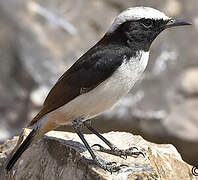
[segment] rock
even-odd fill
[[[0,142],[2,142],[10,137],[19,133],[21,128],[24,127],[39,110],[46,95],[46,94],[65,70],[85,52],[100,39],[114,18],[121,11],[126,8],[134,6],[150,6],[159,9],[172,16],[182,17],[194,23],[192,27],[179,27],[162,33],[156,40],[151,49],[149,64],[142,79],[133,89],[114,109],[109,111],[98,117],[94,125],[103,132],[113,130],[126,131],[141,135],[153,142],[164,143],[173,143],[178,149],[185,160],[192,164],[198,159],[197,151],[198,147],[197,142],[191,139],[196,137],[197,113],[191,113],[197,111],[196,110],[189,98],[195,99],[198,97],[194,94],[197,89],[195,84],[196,78],[190,77],[187,72],[188,78],[182,78],[191,67],[197,67],[198,63],[198,40],[197,36],[198,26],[198,20],[197,13],[198,1],[190,0],[171,0],[161,1],[151,0],[147,1],[133,0],[127,0],[123,1],[117,0],[110,0],[106,1],[96,0],[93,1],[87,0],[80,1],[60,0],[53,1],[49,0],[33,0],[29,1],[23,0],[8,0],[4,1],[0,1],[0,23],[1,27],[0,34],[0,54],[1,58],[0,63],[0,113]],[[189,133],[186,138],[180,132],[179,125],[181,117],[185,123],[181,123],[182,128],[186,124],[189,129],[184,131]],[[183,91],[178,85],[181,76]],[[174,124],[175,130],[173,135],[171,124]],[[190,111],[190,120],[188,114]],[[63,130],[68,127],[62,127]],[[182,111],[178,112],[181,107]],[[193,149],[189,148],[189,144]]]
[[[0,7],[0,23],[1,27],[3,27],[0,31],[0,54],[1,58],[0,63],[0,74],[1,72],[0,81],[0,113],[0,142],[1,142],[9,138],[11,134],[15,134],[20,131],[20,130],[24,125],[26,121],[29,111],[29,107],[31,103],[29,100],[29,94],[35,85],[35,83],[33,79],[30,75],[28,71],[24,67],[17,49],[14,33],[17,37],[17,28],[15,24],[11,23],[9,18],[4,16],[4,11],[2,11],[2,7]]]
[[[46,93],[47,94],[49,90],[48,88],[44,86],[40,86],[40,87],[32,91],[30,95],[30,98],[33,104],[39,107],[42,106],[44,101],[46,97]]]
[[[198,124],[197,126],[198,118],[198,114],[197,110],[198,106],[198,98],[192,98],[194,99],[189,99],[182,103],[178,104],[171,108],[171,111],[167,117],[162,123],[164,128],[169,136],[169,142],[175,144],[179,152],[181,152],[184,160],[189,163],[195,165],[198,163],[198,154],[197,156],[195,152],[196,152],[198,151]],[[188,148],[191,147],[190,149]]]
[[[186,70],[183,74],[181,78],[181,89],[186,95],[190,96],[194,96],[198,95],[198,68],[196,67],[192,68],[190,68]]]
[[[22,127],[30,121],[33,113],[38,111],[43,103],[43,101],[46,96],[46,91],[48,92],[57,80],[68,68],[75,61],[89,48],[99,39],[108,27],[110,22],[117,14],[116,10],[102,1],[92,2],[86,1],[82,2],[77,0],[75,4],[71,0],[59,1],[59,3],[46,1],[30,1],[20,0],[16,1],[8,0],[6,1],[0,1],[0,23],[3,28],[0,31],[0,47],[1,63],[0,70],[1,74],[0,79],[0,112],[1,110],[0,120],[1,126],[0,131],[5,132],[3,137],[0,133],[0,142],[18,133]],[[97,16],[94,15],[96,12]]]
[[[49,180],[56,179],[64,179],[71,180],[84,179],[89,180],[101,179],[105,180],[110,179],[123,179],[136,180],[161,179],[165,180],[176,179],[183,179],[188,180],[192,179],[191,169],[192,167],[184,162],[174,146],[168,144],[160,145],[147,142],[143,138],[128,133],[112,132],[103,135],[109,139],[122,149],[128,148],[136,145],[141,151],[145,153],[145,157],[141,156],[135,158],[130,156],[126,159],[100,152],[97,152],[98,155],[107,161],[114,161],[118,164],[125,164],[129,167],[124,167],[118,172],[112,174],[101,169],[96,166],[91,164],[86,160],[91,158],[88,152],[79,140],[78,135],[71,133],[51,131],[44,137],[29,147],[23,154],[9,174],[6,174],[3,165],[8,154],[12,149],[18,138],[16,137],[6,142],[0,146],[0,179],[6,180],[9,176],[9,180],[24,179],[32,179],[30,180],[45,179]],[[85,135],[85,137],[90,144],[91,145],[98,143],[104,145],[95,135]],[[194,179],[198,179],[195,176]]]
[[[181,14],[182,8],[182,3],[181,5],[180,1],[176,0],[167,0],[166,3],[165,8],[164,6],[164,11],[168,14],[170,15],[168,16],[174,17],[179,16],[177,15]]]

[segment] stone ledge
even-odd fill
[[[114,161],[118,164],[125,164],[130,167],[125,167],[116,173],[109,173],[89,163],[84,159],[92,159],[76,134],[72,133],[55,131],[51,131],[44,137],[29,147],[23,154],[9,174],[6,174],[3,165],[7,156],[13,148],[17,141],[18,137],[14,137],[13,139],[9,140],[0,146],[0,179],[5,180],[9,179],[10,180],[35,180],[39,179],[46,180],[52,180],[56,179],[63,180],[67,179],[68,180],[93,180],[97,179],[104,180],[115,179],[120,180],[122,179],[133,180],[164,179],[162,180],[186,179],[184,180],[197,179],[191,175],[191,166],[184,162],[174,146],[168,144],[160,145],[145,141],[142,137],[133,135],[129,133],[119,132],[112,132],[104,134],[105,137],[115,143],[119,148],[123,149],[136,146],[147,155],[146,157],[140,156],[138,158],[130,157],[126,160],[116,156],[96,151],[97,154],[107,161]],[[84,135],[90,145],[97,143],[105,146],[105,144],[93,134]]]

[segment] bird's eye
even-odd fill
[[[150,19],[145,19],[141,21],[141,23],[145,28],[149,28],[153,26],[153,21]]]

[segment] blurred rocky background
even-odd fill
[[[161,34],[153,44],[148,67],[141,81],[138,82],[133,90],[116,105],[114,109],[109,111],[98,117],[92,124],[102,132],[115,131],[127,131],[135,134],[139,134],[150,141],[158,143],[171,143],[175,145],[185,161],[194,165],[198,163],[198,46],[198,0],[167,0],[161,1],[151,0],[147,1],[143,0],[63,0],[31,0],[0,0],[0,141],[1,143],[14,135],[18,135],[22,127],[24,127],[39,110],[50,88],[54,85],[56,81],[79,57],[99,40],[110,25],[113,19],[123,10],[128,7],[137,6],[150,6],[158,9],[164,12],[170,16],[184,18],[192,22],[194,26],[175,28],[167,31]],[[71,127],[64,127],[59,130],[67,130],[72,131]]]

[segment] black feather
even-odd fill
[[[8,171],[10,171],[16,162],[20,157],[22,154],[28,147],[31,143],[33,139],[33,138],[36,134],[37,130],[33,129],[24,141],[16,151],[11,157],[6,164],[6,168],[4,168]]]

